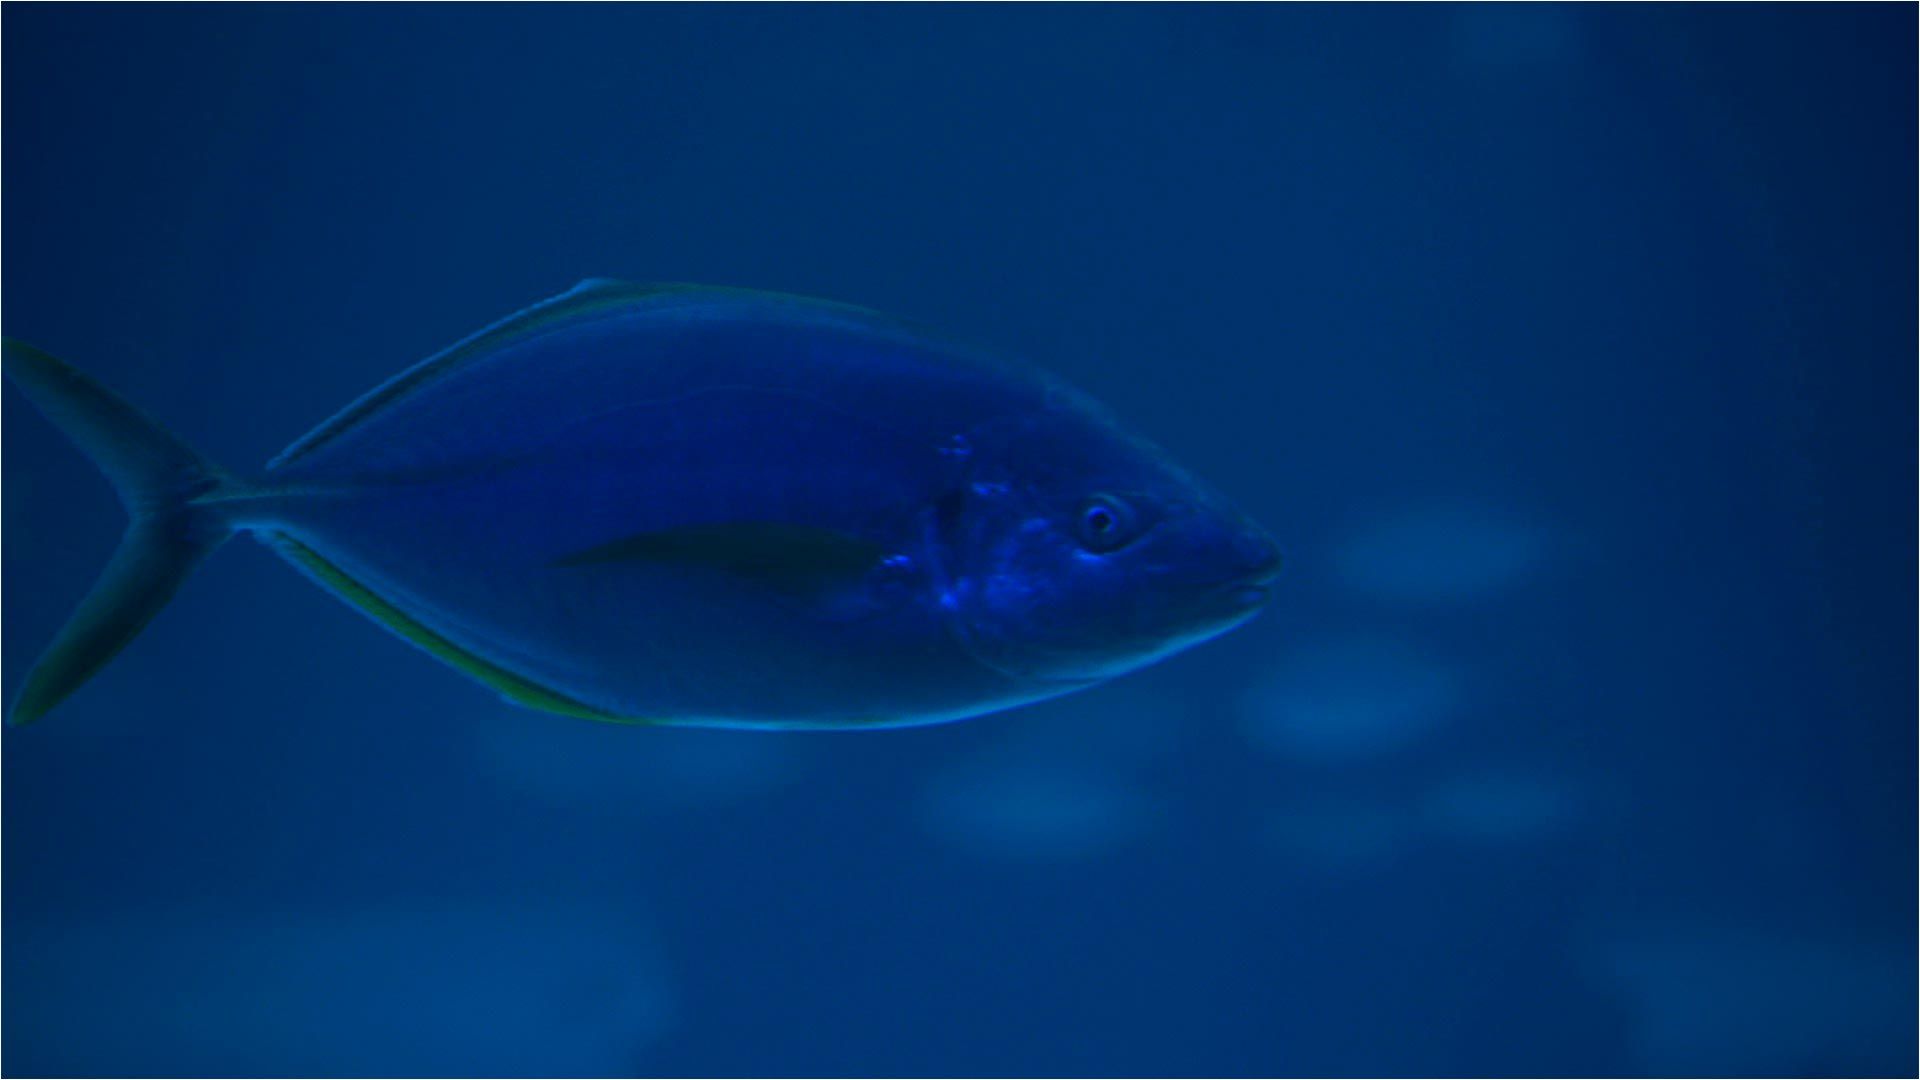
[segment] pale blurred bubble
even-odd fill
[[[536,798],[568,805],[687,808],[722,804],[764,795],[795,779],[803,770],[799,737],[783,733],[709,729],[636,727],[515,714],[484,721],[479,739],[484,771],[505,785]]]
[[[1427,736],[1457,708],[1463,691],[1454,670],[1404,645],[1392,642],[1357,639],[1306,646],[1292,653],[1241,696],[1240,706],[1245,733],[1254,744],[1274,754],[1313,762],[1330,763],[1359,760],[1408,748]]]
[[[1459,601],[1493,594],[1521,582],[1538,569],[1548,545],[1545,532],[1511,514],[1467,501],[1437,501],[1401,509],[1356,531],[1337,553],[1336,565],[1341,578],[1352,588],[1391,599],[1426,603]]]
[[[1086,859],[1111,854],[1162,826],[1163,805],[1127,782],[1120,773],[1068,759],[1030,759],[1024,754],[1003,752],[952,767],[932,779],[922,798],[922,814],[927,827],[938,837],[982,857],[1040,861]]]
[[[1836,934],[1827,938],[1797,930],[1768,931],[1701,923],[1627,929],[1600,936],[1583,948],[1582,966],[1590,978],[1623,994],[1630,1010],[1629,1039],[1638,1071],[1652,1075],[1913,1075],[1915,1060],[1916,958],[1912,942]]]
[[[1429,789],[1420,802],[1419,813],[1426,828],[1448,839],[1477,843],[1525,842],[1557,834],[1574,825],[1587,810],[1587,797],[1565,781],[1541,772],[1485,768],[1450,776]]]
[[[395,1075],[626,1075],[676,1022],[676,993],[647,919],[633,909],[566,905],[418,906],[225,918],[144,915],[96,921],[10,922],[6,958],[9,986],[32,988],[5,1001],[9,1061],[17,1070],[116,1075],[196,1074]]]

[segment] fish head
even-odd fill
[[[951,581],[943,602],[951,611],[957,634],[977,660],[1017,679],[1044,682],[1094,682],[1144,666],[1238,626],[1264,607],[1281,562],[1272,536],[1148,442],[1128,434],[1095,407],[1054,408],[973,436],[968,478],[947,510],[946,557]]]

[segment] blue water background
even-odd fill
[[[96,373],[220,461],[250,467],[401,366],[583,276],[737,284],[833,297],[901,314],[1050,367],[1092,391],[1274,530],[1290,561],[1273,611],[1231,637],[1079,697],[950,727],[838,736],[616,729],[513,710],[376,628],[247,541],[222,550],[119,661],[40,726],[4,734],[4,1068],[8,1073],[1387,1074],[1915,1072],[1915,11],[1914,7],[7,7],[3,21],[4,327]],[[4,670],[8,696],[113,547],[121,512],[89,467],[9,388],[4,403]]]

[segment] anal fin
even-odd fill
[[[559,693],[478,656],[416,620],[304,544],[281,532],[261,534],[278,552],[336,594],[406,640],[519,705],[546,712],[592,720],[626,724],[644,724],[649,722],[609,714]]]

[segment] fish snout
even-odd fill
[[[1256,608],[1265,604],[1270,596],[1271,583],[1278,577],[1283,561],[1278,545],[1265,531],[1248,523],[1236,532],[1229,544],[1229,558],[1233,573],[1224,591],[1233,605],[1243,608]]]
[[[1282,564],[1282,557],[1277,542],[1264,530],[1250,523],[1242,526],[1232,543],[1233,558],[1238,568],[1240,584],[1262,587],[1269,585],[1278,577]]]
[[[1191,583],[1198,588],[1191,594],[1197,614],[1211,619],[1223,614],[1237,617],[1263,606],[1268,601],[1271,585],[1281,570],[1282,558],[1278,545],[1266,531],[1238,516],[1225,520],[1216,519],[1204,544],[1204,554],[1196,558],[1196,567],[1201,573]]]

